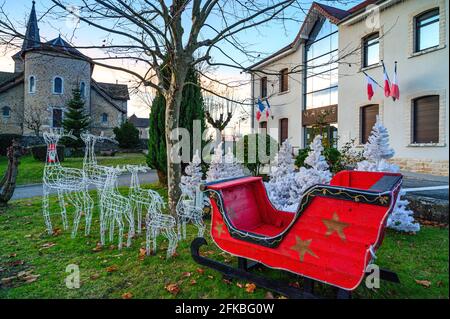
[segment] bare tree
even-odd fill
[[[169,208],[173,213],[180,193],[179,186],[181,174],[181,166],[173,161],[173,147],[176,142],[170,138],[170,132],[178,127],[183,88],[188,68],[205,62],[211,66],[224,66],[241,70],[246,69],[221,47],[224,45],[243,53],[250,58],[256,59],[260,53],[249,50],[247,45],[239,40],[239,34],[271,22],[277,21],[281,23],[294,19],[298,10],[304,11],[297,0],[173,0],[170,5],[165,0],[81,0],[81,5],[76,13],[68,0],[52,0],[53,5],[47,13],[62,18],[76,14],[81,23],[85,23],[110,35],[99,45],[81,47],[73,46],[80,49],[99,48],[105,52],[105,57],[91,58],[91,63],[129,73],[136,78],[138,84],[153,88],[166,98],[166,131],[169,198]],[[24,39],[24,35],[19,32],[4,12],[0,10],[0,43],[10,45],[15,44],[12,39],[19,38]],[[134,69],[107,62],[116,60],[139,62],[146,67],[145,72],[138,72]],[[298,8],[290,17],[286,9],[294,6]],[[214,60],[213,55],[221,56],[222,61]],[[166,74],[170,74],[170,78],[164,78]]]
[[[23,116],[21,114],[21,119],[24,127],[32,131],[36,137],[39,137],[41,134],[42,127],[48,123],[48,113],[47,109],[40,106],[33,105],[29,107],[24,108]]]

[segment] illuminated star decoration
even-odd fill
[[[308,253],[312,256],[318,258],[319,258],[309,247],[312,241],[312,239],[302,241],[300,237],[296,236],[296,244],[290,248],[297,252],[298,252],[300,257],[300,262],[303,262],[305,254]]]
[[[214,229],[215,229],[219,237],[220,237],[223,231],[224,231],[223,227],[225,225],[222,223],[217,223]]]
[[[327,228],[327,231],[325,235],[328,237],[329,236],[335,232],[337,233],[340,238],[344,241],[346,240],[346,237],[344,233],[344,228],[348,227],[349,225],[350,224],[339,221],[339,217],[335,211],[333,215],[332,219],[322,219],[323,222]]]

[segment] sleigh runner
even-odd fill
[[[212,208],[211,235],[218,247],[231,254],[240,257],[240,269],[235,269],[200,256],[197,249],[207,241],[196,239],[191,246],[194,259],[198,262],[216,269],[231,276],[257,281],[261,286],[271,289],[274,283],[265,279],[257,278],[246,270],[245,264],[247,259],[263,264],[271,268],[280,269],[297,274],[303,277],[337,287],[344,291],[351,291],[358,287],[364,277],[367,265],[373,260],[376,251],[382,241],[388,215],[393,209],[403,177],[399,174],[368,172],[346,171],[337,174],[328,185],[316,185],[307,190],[301,200],[296,213],[283,212],[274,208],[267,196],[261,177],[247,177],[206,184],[203,189],[210,193]],[[289,288],[286,294],[290,295]]]

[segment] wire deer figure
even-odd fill
[[[142,211],[144,207],[148,211],[152,205],[164,205],[163,201],[159,194],[155,191],[149,189],[145,189],[141,188],[138,173],[149,171],[149,168],[144,166],[138,165],[127,165],[126,168],[131,174],[131,179],[129,191],[129,198],[131,202],[133,214],[136,210],[137,222],[137,233],[141,234],[142,226]]]
[[[59,140],[63,137],[76,138],[70,133],[64,134],[62,129],[53,128],[43,134],[44,139],[47,146],[46,160],[44,168],[43,181],[43,214],[48,233],[52,234],[53,230],[50,218],[49,201],[49,190],[54,188],[57,192],[63,225],[63,229],[68,229],[68,225],[65,201],[66,196],[68,200],[75,208],[75,212],[72,233],[72,238],[76,237],[77,232],[82,213],[84,212],[86,220],[86,224],[85,235],[89,234],[90,230],[92,216],[91,214],[93,202],[88,193],[88,187],[83,170],[74,168],[61,167],[57,152],[57,145]]]
[[[149,206],[146,218],[146,252],[149,256],[152,252],[156,254],[157,246],[157,236],[161,233],[168,239],[169,243],[167,251],[167,258],[173,256],[176,250],[178,239],[178,237],[175,231],[176,221],[174,217],[161,212],[165,208],[165,204],[161,196],[157,194]]]
[[[112,243],[114,239],[114,232],[117,224],[118,232],[119,230],[118,248],[121,249],[123,244],[124,221],[128,223],[128,232],[127,247],[131,246],[131,241],[135,233],[134,228],[134,218],[132,213],[130,200],[126,196],[121,195],[117,187],[117,176],[126,170],[125,168],[113,167],[108,167],[106,171],[107,172],[106,179],[100,198],[103,214],[100,220],[101,244],[105,245],[105,238],[107,229],[109,228],[109,239]]]
[[[181,195],[176,207],[177,219],[178,239],[186,239],[186,223],[191,222],[196,226],[198,230],[197,237],[204,237],[205,225],[203,219],[203,209],[205,202],[203,195],[198,189],[192,197],[186,193],[184,193]]]

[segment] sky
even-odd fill
[[[244,66],[248,66],[283,47],[291,42],[299,30],[305,14],[311,5],[311,1],[299,1],[303,10],[293,8],[286,10],[286,15],[296,19],[285,22],[284,26],[279,23],[273,22],[258,28],[253,28],[239,34],[239,40],[247,45],[248,50],[257,51],[260,55],[255,59],[251,59],[226,43],[222,43],[221,48],[234,59]],[[60,34],[66,40],[76,46],[100,45],[106,39],[112,39],[120,42],[116,35],[109,35],[104,32],[84,23],[77,24],[73,19],[52,19],[46,12],[52,5],[51,0],[36,0],[36,10],[39,21],[40,37],[44,40],[51,40]],[[32,4],[32,0],[0,0],[0,4],[4,3],[3,10],[8,14],[8,18],[19,26],[18,30],[24,30]],[[130,75],[122,72],[96,66],[93,75],[95,80],[102,82],[129,84],[132,79]],[[239,81],[244,81],[249,79],[248,75],[242,73],[238,70],[223,67],[209,71],[214,78],[226,81],[234,80]],[[143,99],[141,95],[133,94],[128,105],[128,115],[136,114],[141,117],[148,117],[149,111],[147,104],[148,99]],[[12,52],[3,52],[6,50],[0,48],[0,71],[13,71],[14,65],[10,57],[16,50]],[[349,8],[359,1],[345,0],[339,1],[318,1],[327,4],[342,8]],[[231,94],[244,98],[251,98],[250,85],[246,84]],[[146,69],[145,65],[137,63],[128,63],[114,62],[142,73]],[[100,49],[80,50],[90,57],[98,57],[105,55]],[[211,53],[215,61],[222,61],[224,57],[217,50]],[[222,25],[223,21],[218,17],[213,17],[211,23],[215,25]],[[244,117],[249,111],[249,107],[245,107],[236,118]],[[189,28],[189,20],[185,19],[185,29]],[[208,31],[204,31],[202,37],[209,37]],[[76,6],[78,1],[66,1]],[[235,118],[235,126],[238,125]]]

